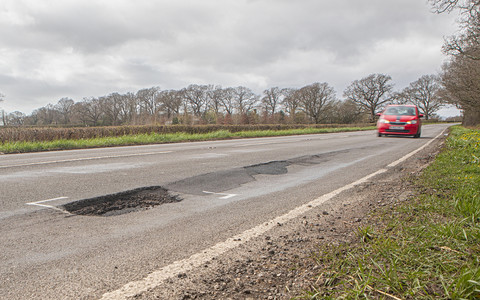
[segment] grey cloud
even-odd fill
[[[0,91],[19,101],[19,109],[40,99],[46,104],[64,96],[78,99],[89,96],[98,96],[116,91],[128,91],[157,85],[165,89],[176,88],[193,83],[206,83],[228,85],[245,85],[258,90],[270,86],[296,86],[319,81],[332,83],[340,94],[344,86],[358,77],[374,72],[393,72],[403,82],[420,72],[431,73],[441,64],[442,56],[422,64],[398,54],[416,49],[422,50],[422,40],[442,42],[443,36],[448,35],[453,17],[433,15],[425,2],[416,0],[379,0],[357,1],[347,0],[329,1],[307,0],[294,1],[288,0],[171,0],[159,1],[139,0],[134,2],[127,0],[105,1],[83,0],[53,1],[49,8],[40,1],[5,0],[26,20],[12,24],[0,23],[0,67]],[[380,47],[391,40],[397,48],[389,51]],[[393,58],[407,61],[392,63]],[[378,51],[383,57],[374,57]]]

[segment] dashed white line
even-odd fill
[[[309,202],[292,210],[285,214],[265,223],[259,225],[242,233],[230,238],[188,258],[175,262],[160,269],[150,274],[142,280],[128,283],[119,289],[105,294],[101,298],[102,300],[125,299],[135,296],[154,288],[158,286],[167,279],[172,277],[178,274],[187,272],[200,266],[220,255],[249,241],[250,240],[263,234],[275,227],[279,223],[284,223],[303,215],[307,212],[333,198],[343,192],[353,188],[356,186],[366,182],[377,175],[387,172],[389,168],[393,167],[404,161],[429,145],[436,139],[443,134],[444,130],[439,135],[421,147],[390,164],[385,168],[381,169],[366,176],[354,182],[344,186]]]
[[[0,166],[0,169],[15,167],[20,167],[29,166],[40,165],[70,162],[84,161],[93,160],[103,159],[116,158],[128,157],[143,156],[161,154],[165,154],[173,152],[174,151],[161,151],[159,152],[139,153],[133,154],[117,155],[105,156],[91,157],[72,159],[59,160],[40,162],[29,163],[13,165]]]

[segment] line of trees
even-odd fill
[[[29,116],[17,111],[2,115],[3,124],[11,126],[34,125],[71,125],[94,126],[123,125],[164,124],[253,124],[298,123],[306,124],[333,123],[349,124],[350,123],[375,122],[376,114],[384,105],[391,103],[416,103],[428,119],[443,105],[439,90],[438,78],[432,75],[426,75],[401,92],[394,92],[392,78],[384,74],[372,74],[364,78],[352,82],[343,93],[345,99],[339,100],[333,87],[328,84],[316,82],[297,89],[273,87],[265,90],[262,95],[255,94],[252,90],[246,87],[225,87],[210,85],[192,85],[179,90],[162,90],[158,87],[142,89],[134,93],[112,93],[106,96],[85,98],[81,101],[77,102],[69,98],[62,98],[55,104],[49,104],[34,111]]]
[[[463,124],[467,126],[480,125],[480,0],[429,0],[438,13],[451,12],[455,10],[459,10],[461,18],[459,22],[460,30],[457,35],[447,38],[443,47],[443,51],[451,56],[451,60],[443,66],[443,70],[440,79],[443,89],[443,97],[446,102],[453,104],[464,111],[464,116]]]

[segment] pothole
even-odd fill
[[[91,216],[112,216],[124,214],[141,210],[149,209],[159,205],[170,203],[180,202],[182,199],[175,195],[171,195],[166,188],[158,186],[140,188],[114,194],[81,200],[66,204],[61,207],[72,214]]]

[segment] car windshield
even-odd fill
[[[393,107],[389,107],[385,110],[384,115],[401,115],[414,116],[416,115],[414,107],[404,106],[395,106]]]

